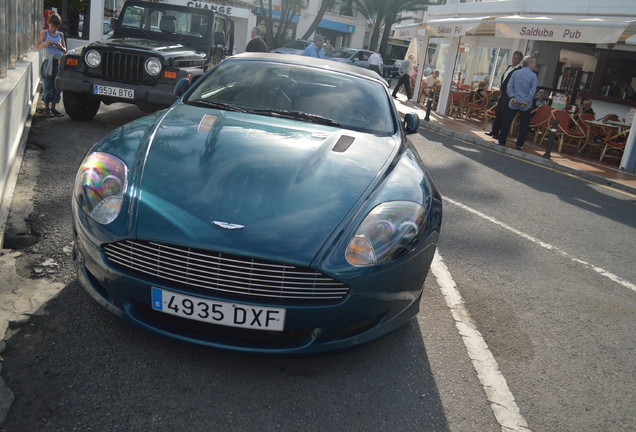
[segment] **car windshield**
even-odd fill
[[[332,52],[329,57],[336,58],[342,58],[342,59],[350,57],[356,53],[356,49],[346,48],[342,48]]]
[[[175,40],[183,43],[196,44],[203,40],[207,31],[209,18],[208,14],[197,13],[195,8],[188,12],[181,9],[171,9],[169,5],[149,3],[145,5],[132,5],[127,7],[120,16],[120,29],[124,36],[134,36],[147,35],[151,32],[162,34],[167,40]]]
[[[300,65],[260,61],[242,61],[238,59],[229,59],[222,63],[203,79],[197,85],[185,102],[193,105],[279,117],[334,126],[381,135],[393,135],[397,130],[398,125],[386,88],[381,82],[332,70],[326,70]]]

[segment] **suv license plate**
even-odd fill
[[[284,331],[285,308],[273,308],[218,301],[184,295],[154,287],[152,287],[152,308],[156,311],[194,320],[225,326],[274,331]]]
[[[133,99],[134,97],[134,90],[122,88],[106,86],[98,85],[93,85],[93,94],[98,95],[110,96],[122,98]]]

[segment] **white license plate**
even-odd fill
[[[184,295],[158,288],[152,287],[152,308],[157,311],[189,319],[225,326],[274,331],[283,331],[286,311],[284,308],[277,308],[263,307],[211,300]]]
[[[93,93],[96,95],[112,96],[115,97],[133,99],[134,97],[134,90],[130,89],[98,85],[93,85]]]

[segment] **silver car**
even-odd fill
[[[308,40],[297,39],[290,42],[281,47],[275,49],[271,51],[272,53],[293,54],[299,55],[303,53],[303,52],[312,42]]]
[[[357,66],[364,68],[369,68],[369,58],[373,53],[373,51],[366,50],[362,49],[350,48],[339,48],[331,53],[331,54],[327,59]]]

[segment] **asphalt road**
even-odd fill
[[[382,340],[355,350],[315,357],[289,358],[240,355],[192,346],[150,334],[118,320],[97,306],[77,283],[71,263],[70,199],[74,173],[88,147],[111,129],[141,115],[137,108],[118,105],[103,108],[93,122],[81,123],[67,119],[35,119],[29,139],[22,178],[33,178],[32,208],[27,223],[28,236],[13,235],[14,246],[22,248],[15,269],[24,280],[57,283],[63,286],[58,296],[46,304],[46,313],[9,328],[1,375],[16,397],[1,431],[209,431],[475,431],[502,431],[502,424],[515,424],[510,430],[555,431],[636,431],[635,347],[636,275],[632,257],[636,246],[636,198],[493,151],[427,131],[412,138],[445,201],[443,231],[434,268],[427,281],[419,318]],[[23,198],[31,192],[19,189]]]

